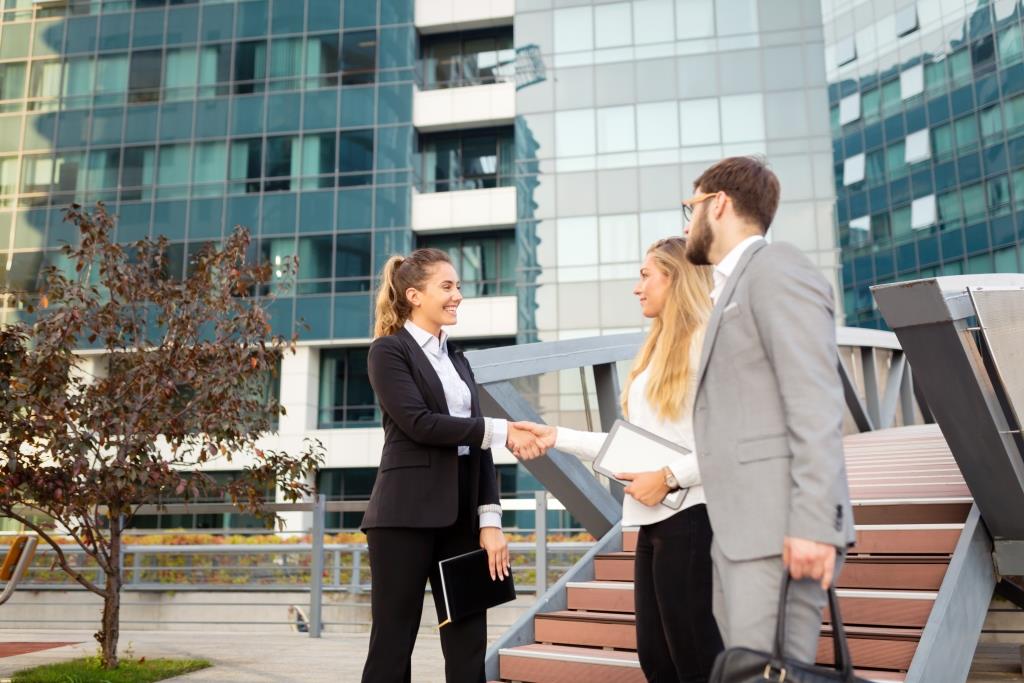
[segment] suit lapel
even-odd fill
[[[439,377],[427,358],[425,350],[419,346],[415,338],[403,327],[398,333],[405,343],[413,365],[429,388],[434,400],[436,409],[445,414],[449,414],[443,386]]]
[[[740,279],[753,256],[767,244],[763,240],[750,245],[740,259],[732,273],[727,279],[724,288],[715,305],[708,323],[698,368],[698,388],[703,379],[718,330],[720,326],[722,313],[730,301]]]

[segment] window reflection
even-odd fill
[[[424,136],[421,140],[422,191],[433,192],[490,188],[513,185],[514,179],[514,136],[511,128],[492,131]]]

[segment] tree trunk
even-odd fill
[[[112,669],[118,667],[118,659],[117,650],[119,635],[120,592],[122,583],[121,552],[122,532],[120,515],[111,514],[110,523],[110,570],[106,575],[106,582],[102,620],[102,629],[96,635],[102,650],[102,664],[104,668]]]

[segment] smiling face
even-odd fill
[[[634,293],[639,299],[643,315],[647,318],[654,318],[660,315],[666,303],[672,283],[670,276],[658,267],[652,254],[648,252],[641,267],[641,277],[634,289]]]
[[[405,293],[412,306],[411,319],[413,323],[434,334],[438,334],[442,326],[448,326],[457,324],[457,310],[463,299],[460,289],[461,283],[454,267],[450,263],[440,262],[430,268],[430,275],[420,288],[408,288]]]

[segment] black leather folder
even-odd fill
[[[503,579],[492,580],[490,575],[486,550],[480,549],[440,561],[439,566],[446,618],[440,626],[480,612],[515,599],[515,588],[511,574]]]

